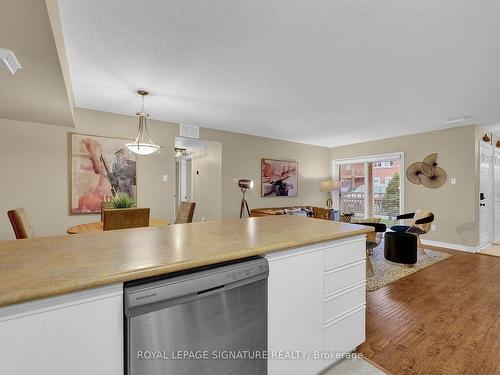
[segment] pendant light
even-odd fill
[[[141,155],[147,155],[152,154],[160,151],[160,146],[154,144],[149,135],[147,124],[147,118],[149,115],[145,112],[144,107],[144,98],[149,92],[142,90],[138,90],[136,94],[141,95],[142,103],[140,112],[135,113],[139,118],[139,126],[137,136],[133,143],[127,143],[126,146],[131,152]]]

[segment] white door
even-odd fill
[[[495,148],[494,155],[494,184],[493,188],[494,204],[493,211],[494,209],[494,218],[493,222],[494,222],[493,240],[495,243],[500,242],[500,149]]]
[[[493,179],[492,167],[493,161],[492,146],[482,143],[480,144],[480,182],[479,187],[480,191],[479,204],[479,225],[480,231],[479,246],[482,248],[487,246],[492,243],[493,235]]]

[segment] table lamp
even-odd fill
[[[328,181],[324,181],[320,183],[320,190],[323,192],[327,192],[328,194],[328,198],[326,202],[327,208],[331,208],[333,204],[332,195],[332,191],[340,191],[340,181],[329,180]]]

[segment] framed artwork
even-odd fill
[[[135,154],[131,152],[125,147],[126,139],[112,138],[71,133],[70,137],[71,171],[71,214],[95,214],[101,212],[101,202],[109,200],[118,194],[126,194],[136,199],[137,195],[136,174],[136,161]]]
[[[261,162],[261,197],[298,197],[298,162],[286,160],[262,159]]]

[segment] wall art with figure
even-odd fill
[[[101,209],[101,202],[109,200],[118,194],[125,194],[135,199],[137,198],[136,172],[136,161],[135,154],[131,153],[124,145],[129,140],[96,136],[76,134],[71,133],[71,214],[99,213]]]
[[[298,197],[298,162],[294,161],[267,159],[262,159],[261,166],[261,197],[275,197],[277,196]]]

